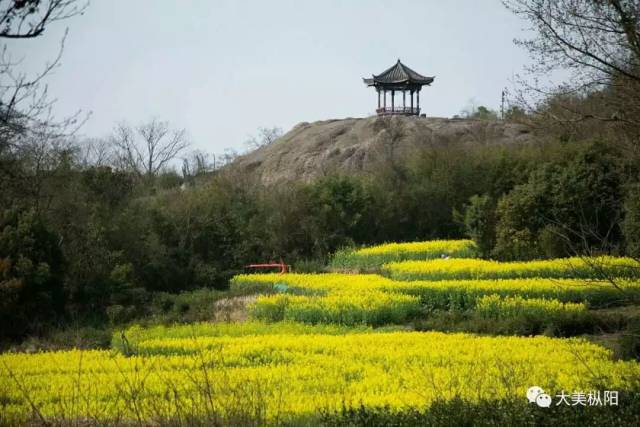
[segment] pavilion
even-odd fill
[[[377,75],[372,75],[372,78],[363,78],[364,83],[368,86],[374,86],[378,94],[378,107],[375,112],[379,115],[420,115],[420,100],[419,96],[422,86],[429,86],[433,81],[435,77],[426,77],[416,72],[405,65],[398,59],[396,64],[381,73]],[[395,98],[396,92],[402,92],[402,106],[397,105]],[[390,106],[387,104],[387,92],[391,92],[390,102]],[[406,93],[410,92],[410,103],[407,105]],[[416,95],[416,101],[414,107],[414,92]]]

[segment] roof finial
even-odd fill
[[[397,61],[399,64],[401,62],[399,57]]]

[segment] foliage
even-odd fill
[[[498,116],[496,112],[482,105],[477,107],[477,109],[467,116],[471,118],[483,120],[497,120]]]
[[[640,185],[636,185],[628,191],[625,201],[624,206],[625,215],[623,225],[623,230],[626,242],[626,249],[628,254],[636,258],[640,258]]]
[[[535,108],[535,114],[541,116],[547,121],[558,123],[565,130],[574,127],[614,130],[616,136],[630,138],[636,144],[640,121],[640,90],[640,45],[638,34],[640,19],[637,2],[633,0],[620,0],[601,2],[586,0],[507,0],[503,3],[517,15],[524,19],[531,30],[526,39],[515,41],[529,51],[534,62],[529,69],[532,75],[522,84],[526,92],[541,101]],[[540,87],[540,82],[548,79],[542,78],[557,70],[567,71],[570,77],[558,87],[550,88]],[[547,109],[549,98],[560,108]],[[580,102],[571,102],[577,98]]]
[[[621,357],[640,361],[640,319],[636,318],[630,322],[626,329],[622,332],[622,336],[620,340],[620,345],[619,352]]]
[[[468,235],[477,245],[479,252],[483,257],[487,257],[491,252],[495,244],[495,201],[488,195],[474,195],[469,199],[469,203],[464,212],[464,224]],[[460,257],[453,255],[453,257],[460,258]]]
[[[63,289],[62,285],[63,261],[56,236],[49,230],[34,211],[21,211],[14,210],[0,212],[0,339],[18,337],[26,332],[32,332],[39,324],[61,315],[63,311]]]
[[[567,165],[544,164],[531,174],[527,183],[517,186],[499,201],[497,209],[496,242],[493,253],[501,259],[524,259],[565,256],[577,253],[610,252],[620,240],[619,220],[622,214],[620,176],[610,150],[601,145],[585,146]]]
[[[404,427],[423,426],[444,426],[448,427],[467,426],[477,426],[492,427],[497,425],[522,426],[548,425],[570,427],[577,425],[595,427],[605,425],[633,425],[639,423],[640,398],[633,394],[626,394],[621,399],[618,407],[590,406],[559,406],[546,410],[518,399],[510,398],[498,400],[488,400],[472,403],[460,398],[444,401],[436,401],[429,408],[405,410],[398,413],[391,408],[344,407],[340,412],[324,414],[323,425],[330,426]]]
[[[65,263],[62,273],[65,318],[80,321],[126,320],[143,313],[156,292],[176,294],[201,288],[224,290],[230,279],[249,263],[283,260],[299,269],[320,271],[331,253],[335,253],[334,267],[376,269],[380,263],[395,260],[387,255],[367,255],[364,268],[349,260],[358,250],[340,249],[393,241],[403,242],[430,239],[463,239],[466,227],[453,212],[463,212],[473,196],[481,194],[497,203],[496,230],[492,230],[489,205],[474,205],[474,227],[487,238],[480,249],[509,258],[563,254],[570,249],[558,236],[566,231],[544,220],[549,204],[560,218],[570,218],[577,198],[558,199],[569,191],[548,193],[545,186],[531,204],[516,187],[546,180],[530,178],[546,163],[553,177],[565,169],[568,161],[581,165],[573,175],[581,202],[591,206],[584,212],[600,212],[593,221],[572,220],[575,228],[587,223],[611,224],[611,218],[622,218],[621,203],[612,211],[605,209],[608,197],[617,197],[611,179],[629,182],[635,170],[614,150],[604,150],[606,159],[599,161],[600,153],[576,144],[541,143],[534,147],[515,144],[503,147],[428,145],[409,161],[391,168],[381,167],[368,176],[340,177],[332,176],[313,182],[266,188],[247,177],[220,170],[181,191],[174,173],[163,172],[151,183],[116,167],[86,165],[73,155],[74,150],[59,154],[51,172],[41,172],[30,190],[0,191],[0,197],[10,206],[37,206],[39,220],[56,236]],[[609,235],[607,247],[623,249],[622,235],[615,226]],[[634,231],[627,226],[624,239],[632,243]],[[492,234],[498,235],[498,248],[489,248]],[[172,311],[166,315],[176,321],[182,314]],[[575,251],[582,252],[582,244],[574,241]],[[613,164],[616,174],[603,173]],[[556,179],[573,189],[572,181]],[[597,183],[584,186],[581,181]],[[204,312],[193,319],[203,319]]]
[[[340,247],[351,244],[355,241],[366,241],[369,230],[368,224],[372,213],[372,203],[371,196],[359,181],[348,177],[332,177],[311,185],[308,190],[314,213],[313,217],[316,233],[323,237],[316,246],[319,254],[327,254],[334,251]]]

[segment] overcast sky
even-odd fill
[[[196,147],[211,152],[220,152],[227,147],[242,149],[244,141],[260,127],[280,126],[286,131],[298,122],[371,115],[377,103],[375,91],[363,85],[361,78],[382,72],[398,59],[423,75],[435,76],[435,82],[421,92],[421,106],[427,115],[448,117],[459,113],[470,101],[498,109],[501,92],[528,61],[527,53],[513,44],[513,38],[521,36],[525,24],[506,10],[499,0],[276,1],[172,0],[93,0],[84,15],[47,28],[45,36],[34,41],[12,43],[9,47],[19,56],[25,56],[24,67],[31,70],[53,57],[66,26],[69,30],[61,66],[48,80],[50,93],[57,99],[55,111],[60,117],[80,109],[93,113],[81,132],[88,136],[106,136],[117,122],[124,120],[134,124],[155,116],[187,129]]]

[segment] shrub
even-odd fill
[[[611,243],[619,241],[621,232],[619,221],[622,211],[622,176],[619,166],[620,162],[612,149],[603,144],[585,144],[564,164],[545,163],[530,174],[527,182],[516,186],[499,201],[497,209],[496,244],[493,255],[501,259],[531,259],[547,256],[565,256],[573,252],[572,248],[588,253],[609,251]],[[562,228],[551,234],[548,227],[562,223]]]
[[[477,245],[479,253],[484,257],[489,256],[495,244],[495,215],[496,203],[489,195],[474,195],[469,199],[469,203],[464,212],[464,222],[467,234]]]
[[[623,230],[626,246],[626,253],[630,256],[640,258],[640,185],[636,185],[631,188],[627,194],[624,206],[624,211],[625,215],[623,223]]]
[[[32,332],[43,325],[51,325],[63,313],[64,297],[62,277],[64,261],[57,236],[48,229],[36,211],[13,211],[0,211],[0,340],[8,338],[15,339],[28,332]]]
[[[606,425],[636,425],[640,420],[640,398],[638,394],[629,393],[622,395],[618,406],[557,406],[548,410],[514,397],[508,399],[472,401],[461,398],[434,401],[429,407],[397,411],[390,407],[370,408],[364,406],[354,407],[346,406],[336,413],[330,412],[323,413],[322,424],[329,427],[340,426],[384,427],[443,426],[447,427],[470,426],[492,427],[497,426],[526,426],[549,425],[561,427],[586,426],[594,427]]]

